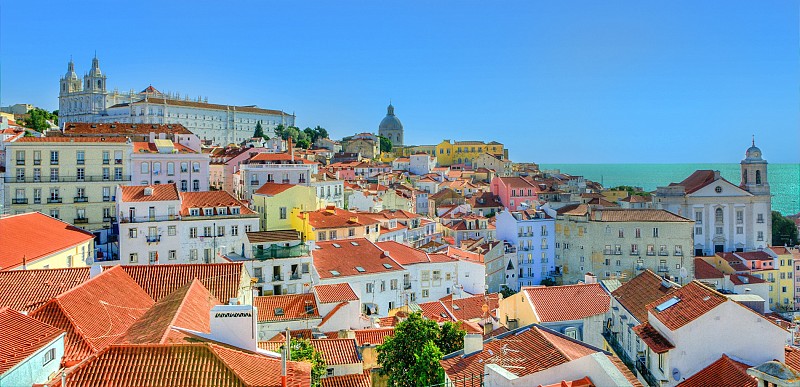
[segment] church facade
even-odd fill
[[[256,126],[260,121],[265,134],[270,137],[274,136],[274,130],[278,125],[295,126],[295,116],[279,110],[264,109],[253,106],[236,106],[207,103],[207,99],[189,99],[187,95],[182,98],[176,94],[163,93],[150,86],[138,93],[132,90],[126,93],[107,90],[107,76],[100,70],[99,61],[95,56],[92,61],[91,70],[80,79],[75,71],[74,62],[70,60],[67,73],[60,79],[59,102],[59,123],[64,124],[71,122],[181,124],[204,140],[209,140],[213,144],[224,145],[246,141],[253,136]]]
[[[699,256],[710,256],[717,252],[754,251],[768,247],[772,240],[771,200],[767,169],[767,161],[763,159],[761,151],[753,142],[740,164],[741,182],[737,185],[721,177],[719,171],[705,170],[698,170],[681,182],[664,187],[658,187],[653,200],[657,208],[662,208],[695,221],[693,233],[694,237],[694,255]]]

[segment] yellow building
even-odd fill
[[[770,283],[772,289],[770,296],[773,302],[771,302],[771,308],[778,310],[787,309],[785,308],[793,309],[795,300],[794,258],[791,251],[783,247],[770,247],[769,250],[777,256],[778,264],[777,273],[775,273],[774,282]]]
[[[617,203],[618,200],[623,199],[629,196],[628,192],[625,190],[605,190],[601,192],[601,193],[606,200],[613,203]]]
[[[291,228],[299,231],[303,240],[315,240],[319,241],[360,238],[365,238],[375,242],[379,236],[380,228],[379,222],[366,214],[353,212],[329,206],[321,210],[304,212],[294,208],[290,214]]]
[[[53,269],[58,268],[81,267],[92,264],[94,260],[94,235],[64,222],[45,215],[39,212],[19,214],[0,218],[0,265],[0,271],[26,269]]]
[[[488,143],[480,141],[455,141],[445,140],[435,146],[435,154],[437,158],[437,164],[440,166],[449,166],[455,164],[460,164],[473,165],[479,156],[484,153],[503,156],[503,158],[508,159],[508,152],[501,143],[493,141]]]
[[[114,193],[118,184],[130,184],[132,174],[128,169],[132,147],[125,137],[24,137],[6,144],[5,207],[11,214],[38,211],[88,230],[96,230],[109,227],[115,216]]]
[[[322,202],[316,195],[316,188],[302,185],[271,183],[266,183],[253,193],[252,204],[254,210],[259,213],[260,225],[260,229],[264,231],[279,230],[283,230],[292,228],[292,222],[289,218],[293,210],[302,211],[316,211],[322,207]]]

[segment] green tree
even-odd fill
[[[380,374],[388,377],[388,385],[394,387],[408,387],[440,383],[444,382],[444,373],[439,362],[443,356],[441,350],[436,346],[436,342],[442,332],[435,321],[422,318],[420,313],[413,313],[405,320],[399,323],[395,328],[395,336],[386,338],[385,342],[377,347],[378,355],[378,363],[381,367]]]
[[[777,211],[772,211],[772,246],[783,246],[784,244],[793,245],[798,242],[798,230],[794,222]]]
[[[557,285],[556,281],[552,278],[550,277],[546,277],[541,280],[540,285],[545,286],[555,286]]]
[[[319,125],[315,127],[314,130],[317,134],[317,136],[315,140],[316,142],[316,139],[327,138],[329,138],[329,135],[326,129],[321,127]]]
[[[287,138],[284,138],[283,133],[285,129],[285,126],[282,124],[278,124],[274,130],[275,136],[281,138],[285,140]]]
[[[504,285],[503,285],[500,291],[500,294],[504,297],[502,298],[507,298],[513,295],[517,292],[510,288]]]
[[[258,121],[257,123],[253,137],[256,138],[265,138],[266,140],[266,137],[264,133],[263,128],[261,124],[261,121]]]
[[[319,386],[321,377],[326,374],[326,364],[320,352],[313,347],[308,339],[296,338],[291,338],[290,346],[291,358],[292,361],[306,361],[312,364],[312,369],[311,375],[313,386]]]
[[[391,141],[387,138],[383,136],[378,136],[380,141],[380,151],[383,152],[391,152],[392,150],[393,145]]]
[[[34,108],[28,112],[28,117],[24,119],[23,126],[33,129],[39,132],[42,132],[50,128],[50,126],[47,122],[47,120],[51,120],[56,125],[58,120],[56,114],[52,113],[40,108]]]
[[[439,335],[436,341],[436,346],[440,349],[443,354],[449,354],[459,350],[463,349],[464,339],[466,332],[465,330],[461,328],[461,322],[454,323],[447,321],[441,327]]]

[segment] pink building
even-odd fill
[[[534,207],[538,200],[537,187],[529,181],[520,177],[494,177],[491,182],[491,193],[496,196],[506,209],[513,210],[520,210]]]
[[[220,189],[233,194],[233,174],[239,170],[240,164],[259,153],[269,152],[267,148],[259,147],[250,148],[248,147],[226,147],[214,149],[210,154],[211,162],[211,177],[210,185],[215,189]]]

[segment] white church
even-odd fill
[[[230,143],[240,143],[253,137],[257,123],[261,122],[264,133],[273,138],[275,126],[280,125],[295,126],[295,116],[279,110],[262,109],[255,106],[236,106],[207,103],[207,99],[190,99],[187,95],[182,98],[178,94],[163,93],[150,86],[138,93],[131,90],[127,93],[107,90],[107,79],[100,69],[99,60],[95,57],[89,72],[83,76],[83,81],[77,76],[72,59],[68,64],[68,71],[60,80],[59,105],[59,121],[62,125],[71,122],[114,123],[180,123],[203,140],[208,140],[217,145],[226,145]]]
[[[730,252],[753,251],[766,248],[772,242],[771,198],[767,170],[767,161],[763,159],[761,151],[753,141],[752,146],[746,150],[745,158],[740,163],[742,181],[737,185],[721,177],[719,171],[707,170],[698,170],[682,181],[665,187],[658,187],[654,199],[657,208],[662,208],[695,221],[694,234],[694,256],[710,256],[717,252]]]

